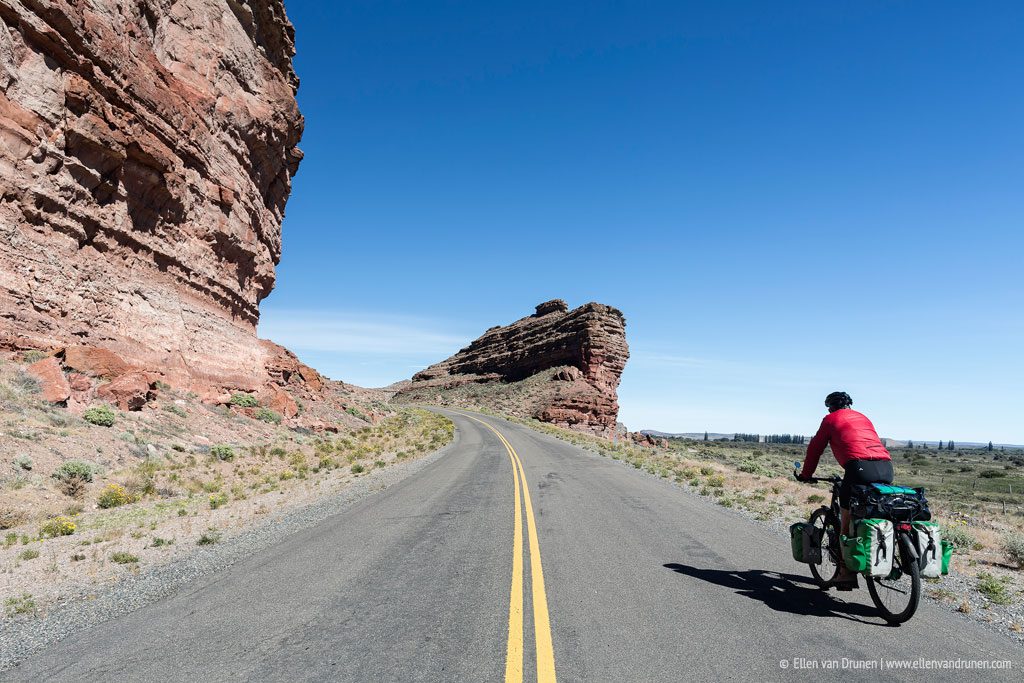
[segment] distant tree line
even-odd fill
[[[802,435],[780,434],[775,434],[771,435],[768,435],[765,439],[767,443],[786,444],[804,444],[806,441],[806,437]]]
[[[760,442],[761,438],[759,434],[755,434],[735,433],[732,441],[739,442],[752,442],[756,443]]]

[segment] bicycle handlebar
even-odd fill
[[[800,463],[795,461],[794,477],[800,481],[808,483],[825,483],[838,484],[842,481],[841,477],[836,476],[824,477],[811,477],[806,479],[802,479],[799,477],[800,467]]]

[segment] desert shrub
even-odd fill
[[[115,415],[113,411],[109,406],[103,405],[91,407],[84,412],[83,417],[84,420],[94,425],[109,427],[113,426],[115,419]]]
[[[290,480],[296,476],[294,472],[289,469],[285,469],[280,473],[279,478],[282,481]]]
[[[362,464],[356,463],[351,466],[351,473],[358,474],[363,472],[366,470]]]
[[[713,475],[708,478],[706,483],[708,487],[713,488],[720,488],[724,487],[725,480],[723,475]]]
[[[22,355],[22,361],[27,364],[32,364],[47,357],[49,355],[43,351],[36,349],[32,349],[24,352]]]
[[[353,406],[346,408],[345,412],[353,416],[368,422],[371,419],[367,416],[357,408]]]
[[[982,478],[997,478],[1006,477],[1007,473],[1002,470],[985,470],[980,472],[978,476]]]
[[[952,523],[950,524],[941,526],[941,533],[943,538],[953,543],[956,548],[962,549],[971,548],[974,544],[976,540],[964,524]]]
[[[231,395],[230,404],[239,407],[255,407],[259,405],[257,400],[253,395],[244,393],[235,393]]]
[[[4,549],[8,548],[14,545],[18,542],[18,534],[14,532],[10,532],[5,535],[4,542]]]
[[[129,553],[125,551],[117,551],[110,556],[110,559],[114,562],[120,564],[130,564],[137,563],[139,560],[138,556]]]
[[[197,541],[197,545],[203,546],[204,545],[209,545],[218,543],[222,539],[222,534],[218,531],[212,528],[210,528],[201,535]]]
[[[18,555],[19,559],[24,560],[29,560],[38,558],[40,554],[40,551],[36,549],[26,549]]]
[[[255,418],[264,422],[275,424],[280,424],[282,420],[282,416],[274,411],[264,407],[259,407],[254,414]]]
[[[78,498],[84,494],[87,483],[86,479],[76,476],[71,476],[61,481],[59,487],[62,493],[73,498]]]
[[[35,604],[30,593],[24,593],[20,596],[7,598],[4,602],[5,610],[7,616],[12,616],[30,613],[35,610]]]
[[[132,502],[132,498],[125,488],[117,484],[111,483],[106,486],[100,494],[98,501],[99,508],[107,509],[121,506]]]
[[[1012,594],[1007,585],[1008,581],[1008,577],[996,577],[986,572],[982,572],[978,574],[978,581],[977,588],[980,593],[989,599],[992,603],[1002,605],[1010,604],[1012,601]]]
[[[4,505],[0,507],[0,530],[4,530],[12,528],[24,522],[26,518],[26,512],[16,507]]]
[[[821,503],[825,500],[824,496],[819,494],[812,494],[807,497],[807,502],[812,504]]]
[[[153,537],[150,547],[160,547],[172,545],[174,544],[174,539],[166,539],[158,537]]]
[[[325,470],[333,468],[336,466],[336,462],[332,457],[328,456],[324,456],[320,458],[317,469],[321,470]]]
[[[1002,549],[1007,560],[1019,568],[1024,568],[1024,534],[1017,532],[1012,532],[1003,536],[1002,541]]]
[[[26,455],[21,455],[16,457],[12,460],[12,464],[17,471],[18,469],[28,471],[32,470],[33,466],[33,462],[32,458]]]
[[[76,529],[76,524],[69,518],[65,516],[59,516],[46,521],[40,529],[40,537],[54,537],[72,535]]]
[[[210,508],[215,510],[227,504],[229,499],[227,493],[222,492],[220,493],[211,494],[208,499]]]
[[[184,408],[175,404],[168,404],[163,406],[163,410],[183,418],[187,416],[187,413]]]
[[[39,381],[34,377],[24,372],[19,372],[11,379],[11,385],[23,394],[37,394],[42,391],[42,387]]]
[[[714,474],[714,469],[709,466],[700,466],[700,474],[704,476],[708,476]]]
[[[70,460],[61,464],[54,472],[51,476],[59,481],[63,481],[75,477],[83,480],[86,482],[91,482],[95,473],[95,468],[92,464],[78,460]]]
[[[210,448],[210,454],[214,457],[221,461],[231,461],[235,456],[235,452],[231,446],[220,444],[222,445],[215,445]]]

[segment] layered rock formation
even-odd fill
[[[410,382],[398,387],[397,397],[401,400],[434,402],[461,405],[483,405],[561,425],[606,434],[614,432],[618,410],[616,391],[629,354],[625,336],[625,318],[616,308],[591,302],[570,311],[563,300],[554,300],[537,305],[535,314],[503,327],[494,327],[455,355],[416,374]]]
[[[296,147],[304,124],[294,99],[298,81],[292,68],[293,34],[281,0],[0,0],[0,347],[15,349],[43,348],[57,353],[70,370],[73,356],[93,347],[111,351],[123,366],[119,374],[137,372],[215,395],[232,388],[262,391],[313,375],[282,348],[255,338],[259,302],[271,292],[281,251],[281,224],[292,177],[302,155]]]

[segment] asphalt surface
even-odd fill
[[[414,476],[273,547],[203,579],[171,597],[72,636],[0,676],[19,681],[500,681],[515,673],[519,646],[524,680],[547,680],[543,642],[550,632],[554,673],[563,681],[937,680],[1022,680],[1023,648],[975,623],[925,603],[910,623],[890,628],[877,616],[865,589],[838,595],[813,588],[806,567],[793,562],[785,539],[756,523],[641,472],[497,418],[447,413],[457,422],[457,442],[449,453]],[[928,667],[927,660],[1012,661],[1011,670],[885,669],[900,660]],[[515,502],[514,463],[519,459],[528,489],[521,491],[521,598],[514,589]],[[539,587],[535,547],[539,546],[544,579]],[[543,626],[542,606],[547,608],[551,628]],[[873,669],[849,669],[855,661]]]

